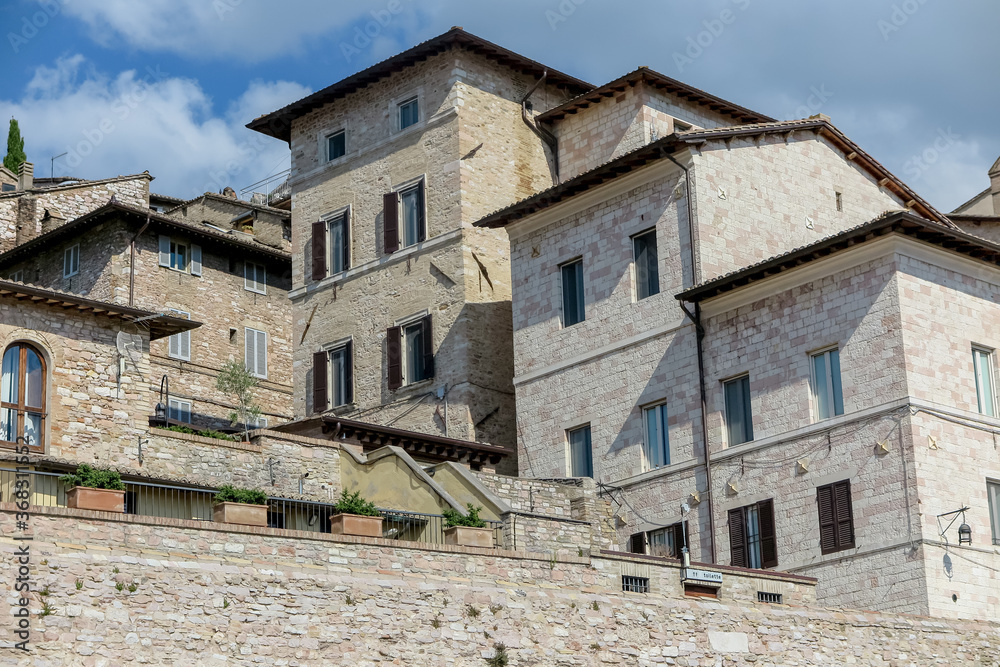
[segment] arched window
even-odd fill
[[[35,348],[23,343],[15,343],[4,351],[0,368],[0,440],[5,444],[27,444],[34,450],[42,451],[45,408],[45,363],[43,357]]]

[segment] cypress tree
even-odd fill
[[[17,119],[11,118],[7,142],[7,153],[3,161],[4,166],[16,175],[21,164],[28,160],[24,151],[24,140],[21,136]]]

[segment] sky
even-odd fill
[[[355,0],[351,2],[320,0],[3,0],[0,4],[0,120],[18,119],[36,176],[49,176],[54,155],[54,175],[96,178],[150,171],[153,192],[185,198],[230,186],[239,191],[289,168],[288,145],[244,128],[249,121],[456,26],[598,86],[643,65],[761,113],[785,120],[823,112],[846,134],[940,210],[950,211],[988,186],[987,171],[1000,154],[1000,134],[989,129],[1000,106],[1000,39],[1000,4],[995,0],[844,0],[835,3],[794,0],[533,0]]]

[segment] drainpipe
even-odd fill
[[[711,469],[711,458],[708,434],[706,386],[704,367],[703,342],[705,331],[701,321],[700,303],[695,303],[694,314],[683,303],[679,302],[682,309],[695,326],[700,397],[701,407],[702,442],[703,446],[710,534],[710,563],[716,564],[716,540],[713,501],[713,489]],[[697,258],[694,233],[695,229],[690,178],[690,169],[679,162],[670,155],[665,153],[663,155],[681,169],[685,175],[685,194],[687,201],[687,209],[691,271],[691,287],[698,283]]]
[[[547,78],[547,69],[545,69],[541,77],[524,96],[521,101],[522,120],[529,128],[536,135],[548,146],[552,152],[553,158],[553,164],[556,182],[559,183],[559,161],[557,145],[557,139],[552,133],[536,124],[533,120],[528,117],[528,111],[527,107],[528,101],[531,96],[535,91]]]
[[[134,264],[135,260],[135,245],[138,238],[143,234],[150,224],[150,215],[147,214],[146,222],[132,239],[130,245],[130,265],[129,288],[129,305],[130,307],[134,305],[134,284],[135,268]]]

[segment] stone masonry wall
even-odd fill
[[[68,509],[31,516],[31,576],[34,591],[44,590],[52,614],[40,617],[41,596],[30,594],[30,654],[4,653],[5,664],[27,664],[40,658],[53,665],[135,660],[150,664],[257,664],[261,659],[279,664],[484,664],[503,642],[511,665],[678,664],[781,665],[902,664],[995,664],[1000,658],[1000,626],[993,623],[945,621],[906,616],[813,608],[808,582],[727,571],[721,601],[682,597],[676,567],[654,559],[550,557],[446,547],[433,550],[406,548],[390,542],[236,527],[203,531],[189,521],[165,520],[150,526],[134,520],[103,521]],[[649,575],[652,593],[621,593],[621,574]],[[13,564],[13,512],[2,512],[4,562]],[[757,590],[780,592],[788,606],[754,602]],[[10,606],[16,603],[6,576],[4,624],[13,628]]]

